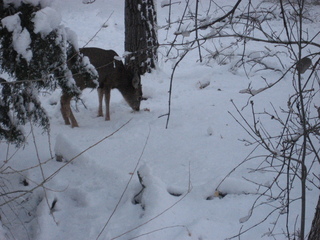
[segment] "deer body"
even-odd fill
[[[89,58],[90,62],[96,69],[99,75],[98,82],[99,82],[98,91],[99,103],[98,116],[103,116],[102,104],[104,95],[105,97],[106,111],[105,120],[110,120],[110,99],[111,89],[118,89],[126,101],[133,110],[139,111],[142,97],[142,89],[139,75],[130,69],[125,67],[116,52],[112,50],[106,50],[98,48],[80,48],[80,53]],[[61,97],[61,112],[65,122],[65,124],[70,125],[71,120],[71,127],[78,127],[78,124],[74,116],[70,107],[70,102],[73,97],[68,94],[63,93]],[[95,88],[96,86],[94,83],[85,85],[81,75],[74,75],[75,82],[81,91],[85,88]]]

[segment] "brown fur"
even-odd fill
[[[112,50],[107,50],[96,48],[82,48],[79,52],[88,57],[91,63],[96,69],[99,75],[98,83],[99,81],[98,93],[99,101],[98,116],[103,116],[102,103],[104,95],[105,97],[106,111],[105,120],[110,120],[110,97],[111,89],[115,88],[119,90],[130,107],[135,111],[139,111],[142,97],[142,89],[139,75],[130,69],[126,68],[118,57],[117,53]],[[78,127],[78,124],[74,116],[70,107],[71,95],[64,93],[61,97],[61,112],[66,125],[70,125],[71,120],[71,127]],[[89,86],[85,86],[83,77],[80,75],[74,75],[75,81],[78,87],[82,90],[87,87],[94,88],[93,83]]]

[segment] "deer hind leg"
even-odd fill
[[[99,105],[98,110],[98,115],[96,116],[100,117],[103,116],[102,104],[104,92],[102,88],[99,87],[97,90],[98,92]]]
[[[61,103],[61,113],[66,125],[70,125],[70,119],[71,121],[71,127],[79,127],[77,122],[73,114],[71,109],[70,104],[72,98],[73,97],[67,94],[63,94],[61,97],[60,101]]]
[[[105,120],[108,121],[110,120],[110,99],[111,89],[109,88],[105,88],[104,90],[105,96],[106,112]]]

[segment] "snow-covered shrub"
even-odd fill
[[[6,1],[0,5],[0,17],[1,21],[0,34],[0,71],[6,73],[10,79],[2,80],[0,103],[0,139],[4,139],[9,142],[18,145],[24,142],[25,138],[23,131],[19,126],[24,124],[29,121],[43,127],[45,131],[49,129],[49,120],[45,111],[42,107],[38,97],[39,90],[45,89],[51,91],[60,86],[63,91],[75,96],[79,96],[81,92],[76,85],[74,80],[71,74],[81,69],[85,76],[88,80],[96,77],[92,71],[87,68],[87,66],[78,53],[77,39],[74,33],[70,30],[61,25],[61,18],[60,14],[48,6],[48,2],[44,0],[30,1]],[[69,58],[75,58],[74,65],[70,68],[67,63]]]

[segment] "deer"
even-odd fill
[[[112,50],[106,50],[92,47],[88,48],[81,48],[80,53],[89,58],[90,62],[96,69],[99,75],[98,82],[98,89],[97,87],[99,103],[98,112],[98,117],[103,116],[103,98],[105,98],[105,120],[110,121],[110,98],[112,89],[118,89],[130,107],[135,111],[140,111],[140,103],[142,99],[142,87],[139,73],[128,66],[125,66],[116,52]],[[71,110],[70,103],[73,96],[63,92],[60,100],[61,104],[61,113],[66,125],[71,125],[72,128],[79,126]],[[85,83],[84,78],[79,74],[75,74],[74,77],[75,82],[81,91],[87,88],[96,88],[96,84],[93,81],[89,83]]]

